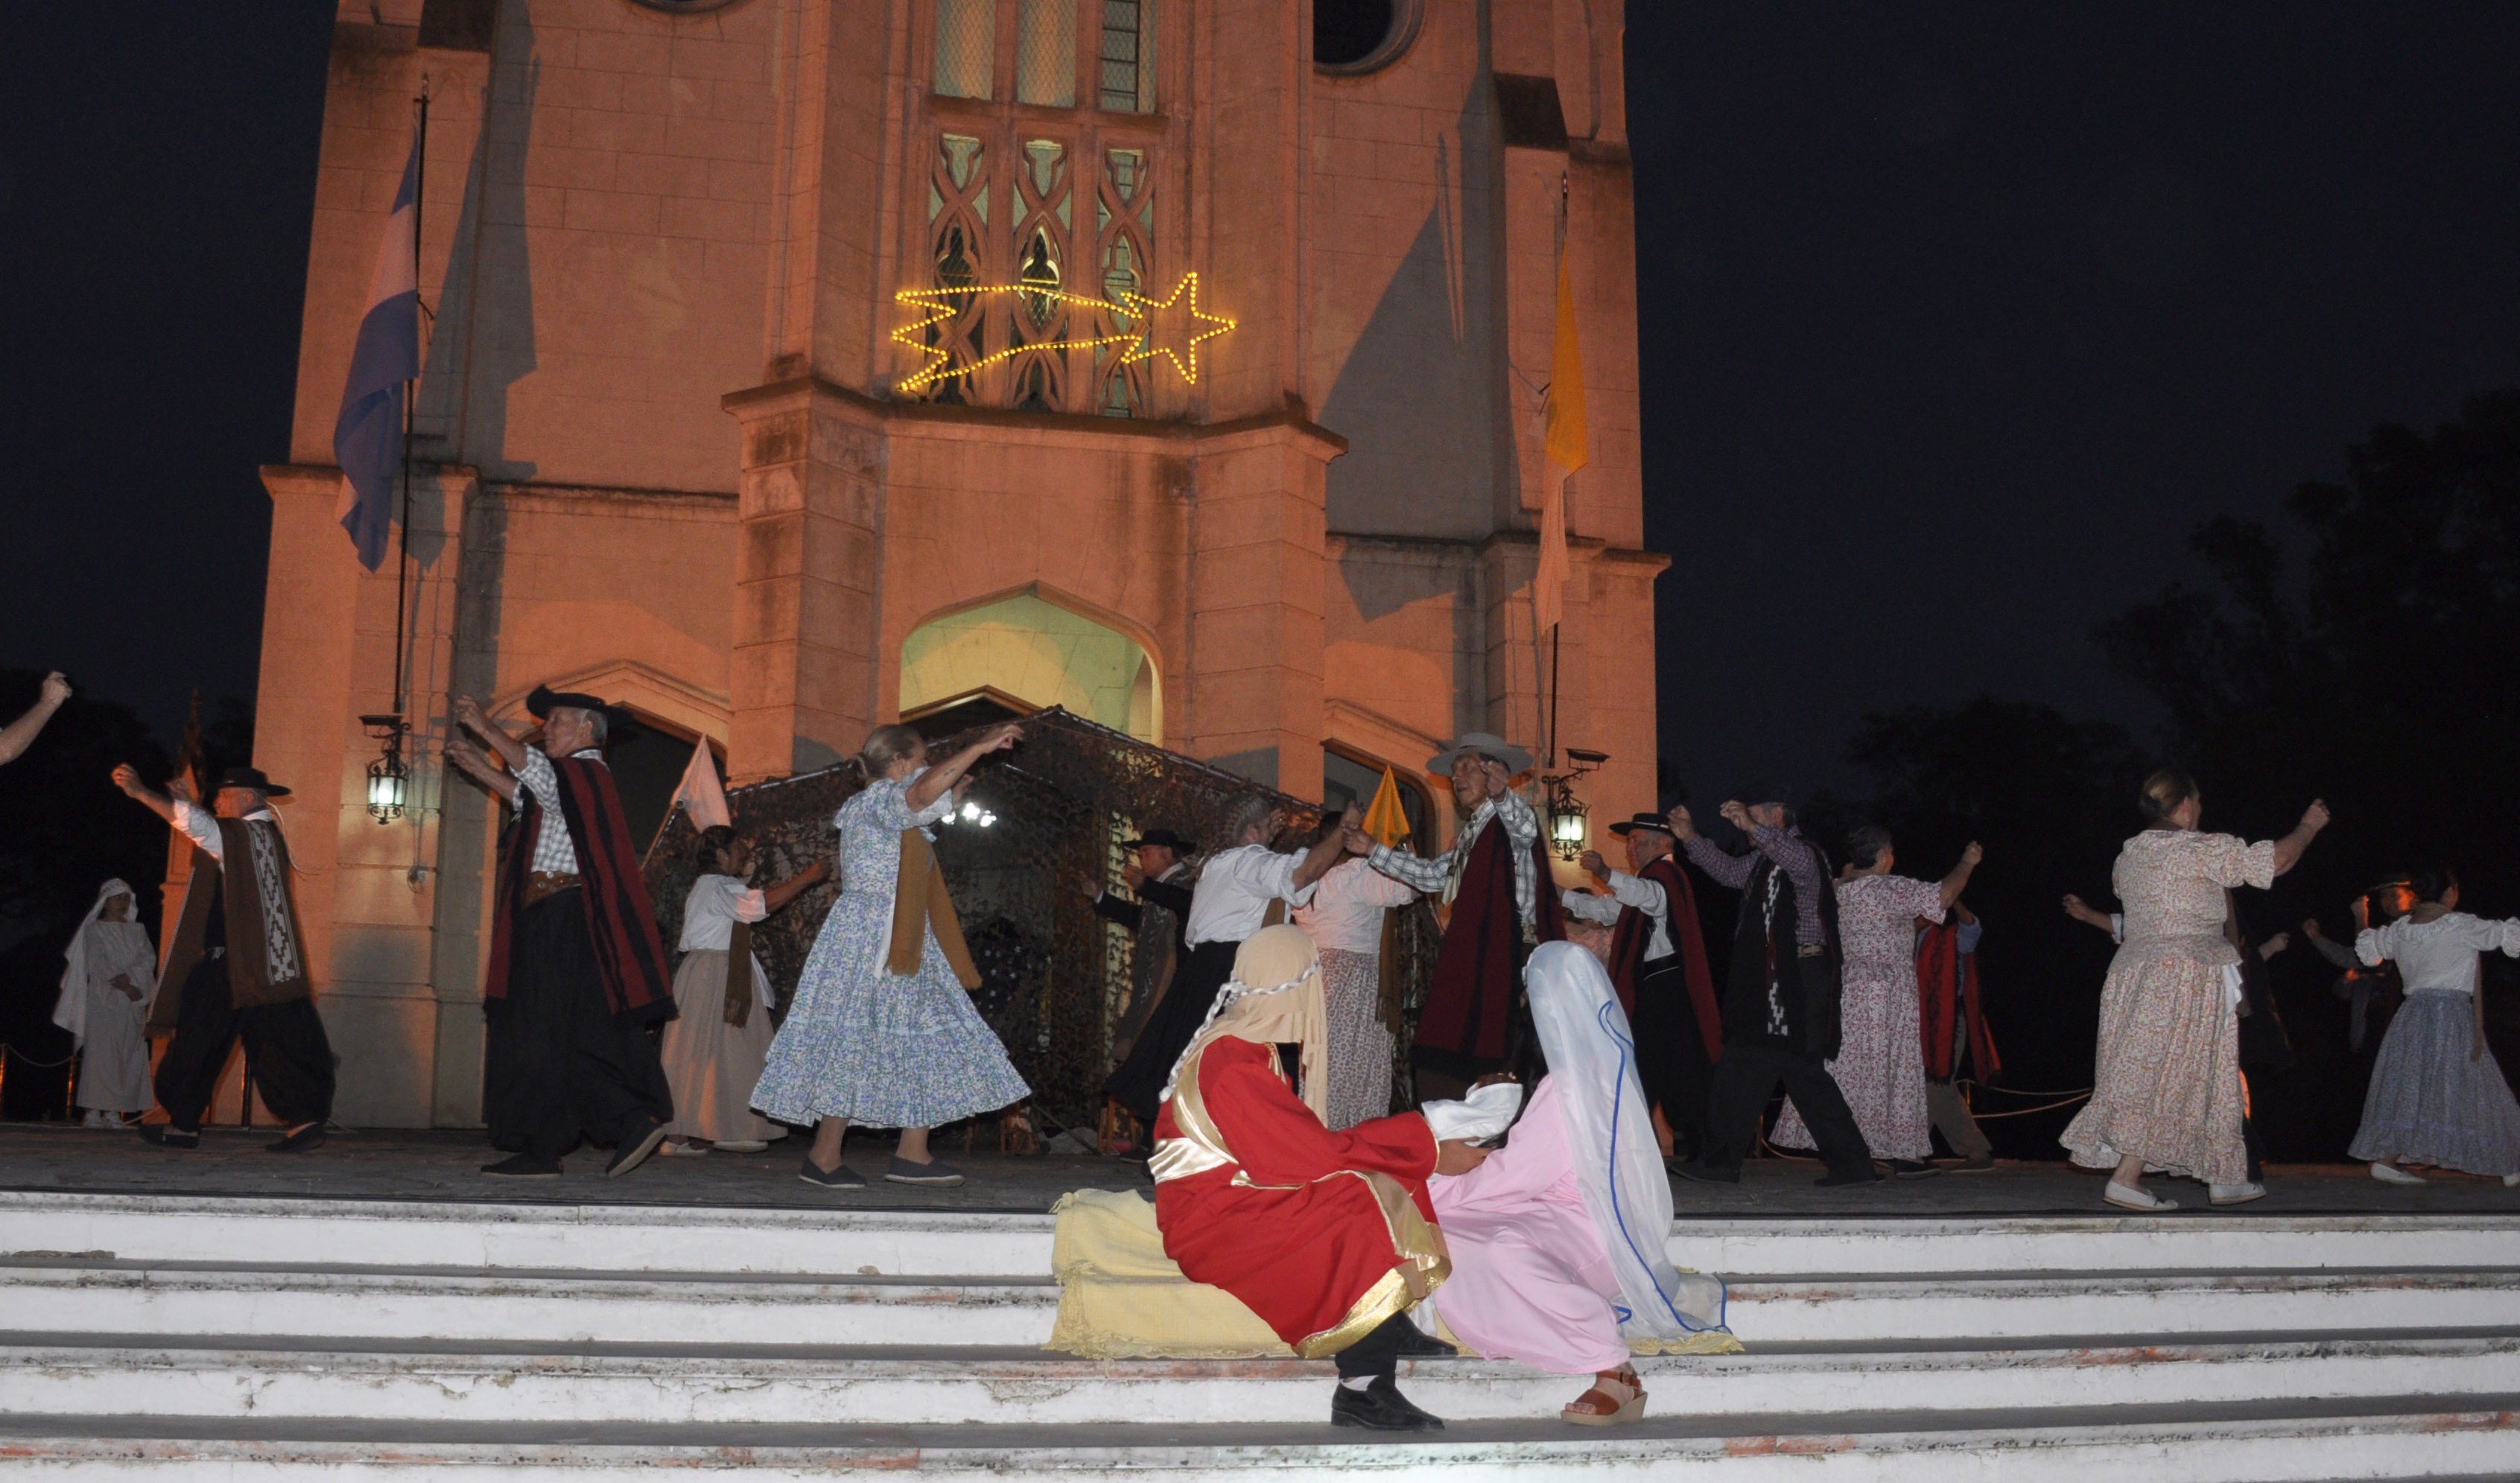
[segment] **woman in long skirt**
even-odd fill
[[[702,831],[695,853],[701,872],[686,899],[679,946],[684,955],[673,984],[678,1016],[664,1027],[659,1056],[672,1092],[675,1114],[660,1151],[669,1155],[702,1155],[711,1146],[730,1152],[758,1152],[787,1130],[754,1114],[749,1107],[775,1031],[770,1014],[775,996],[765,971],[749,948],[750,928],[811,886],[829,878],[829,868],[819,860],[789,878],[764,889],[744,884],[753,861],[752,843],[723,824]],[[732,978],[734,939],[744,938],[745,980]],[[730,996],[729,983],[749,983],[744,992]]]
[[[1848,862],[1834,885],[1844,955],[1841,1052],[1826,1067],[1841,1090],[1873,1157],[1903,1174],[1930,1173],[1930,1121],[1922,1057],[1919,998],[1915,966],[1916,921],[1941,922],[1982,858],[1982,848],[1972,840],[1952,873],[1937,883],[1892,874],[1897,859],[1889,831],[1869,824],[1852,831]],[[1789,1097],[1770,1140],[1778,1147],[1814,1148],[1816,1144]]]
[[[2367,966],[2394,961],[2405,981],[2408,998],[2386,1031],[2369,1083],[2362,1124],[2349,1149],[2351,1156],[2369,1161],[2373,1177],[2390,1184],[2422,1184],[2424,1179],[2398,1166],[2404,1161],[2499,1177],[2506,1186],[2520,1186],[2520,1105],[2484,1037],[2478,956],[2490,950],[2520,958],[2520,919],[2489,921],[2455,910],[2459,887],[2449,870],[2418,875],[2413,884],[2420,902],[2409,914],[2376,928],[2368,924],[2366,899],[2355,902],[2357,955]]]
[[[82,1056],[76,1080],[76,1104],[83,1109],[85,1127],[121,1128],[125,1114],[141,1114],[154,1107],[146,1019],[157,989],[157,955],[144,924],[134,921],[135,896],[121,879],[106,881],[94,905],[66,951],[66,969],[53,1021],[72,1035],[74,1049]]]
[[[952,1187],[965,1177],[928,1153],[930,1127],[1007,1106],[1030,1092],[969,999],[979,982],[937,870],[928,828],[955,807],[954,786],[984,754],[1013,746],[1019,727],[998,726],[940,765],[928,767],[925,742],[905,725],[877,727],[852,762],[867,784],[837,813],[841,889],[820,930],[754,1095],[753,1106],[773,1119],[818,1130],[799,1177],[824,1189],[860,1189],[867,1182],[841,1162],[842,1138],[851,1121],[902,1130],[885,1178],[894,1183]]]
[[[1293,921],[1316,944],[1324,975],[1328,1020],[1328,1128],[1337,1132],[1391,1113],[1394,1063],[1392,1036],[1382,1016],[1381,948],[1388,910],[1410,904],[1418,893],[1411,887],[1374,870],[1364,857],[1353,857],[1330,867],[1318,882],[1311,903],[1293,910]],[[1327,828],[1335,832],[1339,825],[1334,819]]]
[[[2176,1208],[2176,1201],[2152,1194],[2140,1182],[2148,1168],[2202,1180],[2215,1205],[2238,1204],[2264,1195],[2264,1186],[2248,1180],[2237,1039],[2238,953],[2224,934],[2228,889],[2245,883],[2263,889],[2295,865],[2330,815],[2322,802],[2312,802],[2295,831],[2279,840],[2253,842],[2200,831],[2201,792],[2184,772],[2164,769],[2145,781],[2139,801],[2151,825],[2124,844],[2112,876],[2124,912],[2124,938],[2108,971],[2100,1000],[2094,1092],[2059,1139],[2077,1164],[2113,1170],[2103,1197],[2113,1205],[2149,1212]]]

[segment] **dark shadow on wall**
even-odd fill
[[[1349,439],[1349,450],[1328,468],[1327,510],[1330,529],[1352,532],[1474,537],[1491,530],[1499,479],[1500,411],[1509,409],[1502,330],[1503,283],[1502,149],[1493,84],[1483,55],[1457,121],[1458,153],[1439,145],[1436,203],[1353,347],[1323,408],[1322,423]]]
[[[528,0],[505,0],[492,55],[484,119],[468,168],[465,198],[441,292],[415,412],[416,456],[472,466],[489,482],[532,479],[536,464],[508,458],[505,443],[509,390],[537,368],[534,299],[523,184],[540,70]]]

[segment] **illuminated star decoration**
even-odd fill
[[[1189,385],[1197,383],[1199,344],[1235,329],[1237,321],[1201,310],[1198,305],[1196,272],[1190,272],[1160,301],[1123,290],[1120,302],[1023,284],[906,290],[896,292],[896,301],[922,310],[922,317],[892,333],[892,340],[926,357],[925,363],[898,382],[900,391],[915,391],[1029,351],[1122,346],[1121,364],[1164,357]],[[919,339],[919,332],[956,317],[973,300],[993,295],[1014,295],[1105,311],[1140,324],[1137,329],[1102,336],[1075,336],[1021,344],[965,363],[956,363],[949,352]],[[1163,332],[1167,325],[1178,325],[1178,332],[1169,337]]]

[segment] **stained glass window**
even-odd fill
[[[1076,62],[1076,0],[1021,0],[1018,23],[1016,79],[1017,101],[1040,106],[1067,108],[1075,105]]]
[[[996,0],[935,0],[936,31],[934,92],[945,97],[990,98],[995,53]]]
[[[1102,12],[1099,67],[1099,99],[1101,108],[1113,112],[1149,112],[1154,111],[1153,53],[1155,0],[1101,0]]]

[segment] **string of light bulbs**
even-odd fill
[[[1024,284],[900,290],[895,301],[924,311],[917,320],[891,333],[893,341],[929,358],[898,383],[900,390],[916,392],[939,382],[973,373],[1029,351],[1126,346],[1119,360],[1125,365],[1163,356],[1188,384],[1197,384],[1199,344],[1236,329],[1237,320],[1202,310],[1198,304],[1198,275],[1187,272],[1166,296],[1158,300],[1125,290],[1118,294],[1121,302]],[[1012,346],[968,362],[957,363],[950,352],[917,338],[920,332],[955,317],[976,299],[1005,293],[1110,312],[1143,323],[1143,330],[1101,336],[1070,337]],[[1186,294],[1191,327],[1178,353],[1170,343],[1159,343],[1156,316],[1168,313]]]

